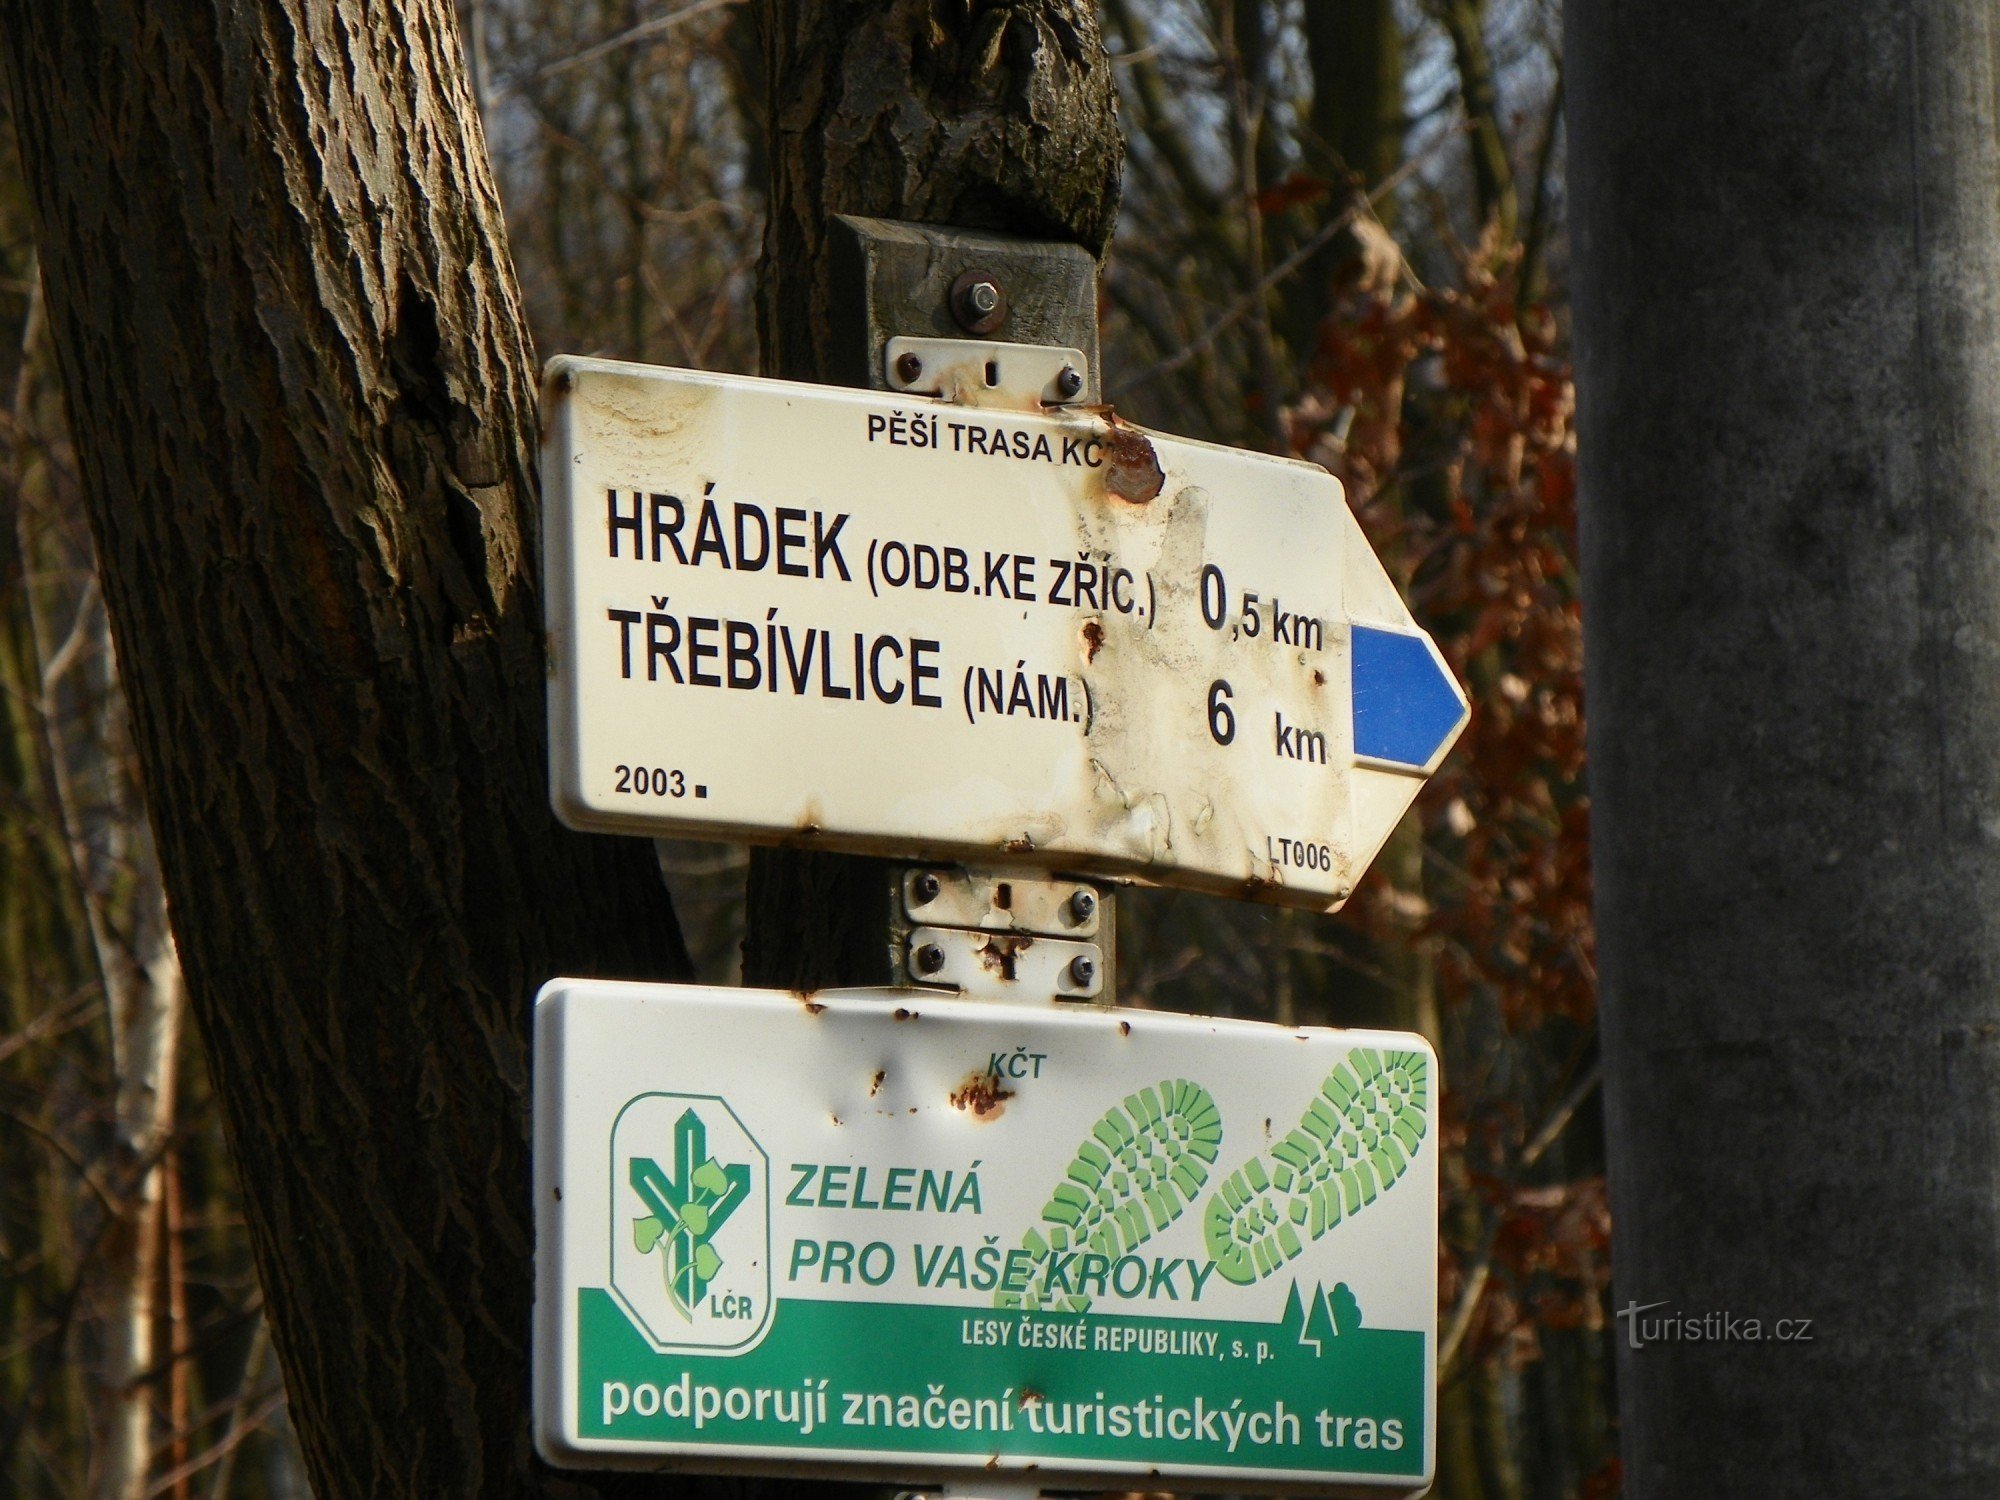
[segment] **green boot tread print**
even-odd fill
[[[1255,1157],[1224,1180],[1204,1211],[1205,1244],[1218,1272],[1229,1282],[1248,1285],[1278,1269],[1346,1217],[1371,1204],[1403,1175],[1427,1131],[1428,1065],[1423,1053],[1355,1048],[1327,1076],[1296,1128],[1269,1149],[1270,1161]]]
[[[1246,1286],[1270,1274],[1343,1219],[1365,1207],[1402,1176],[1427,1131],[1428,1066],[1422,1053],[1355,1048],[1327,1076],[1296,1127],[1270,1149],[1271,1162],[1255,1157],[1229,1176],[1209,1199],[1203,1218],[1207,1251],[1225,1280]],[[1063,1270],[1075,1252],[1089,1250],[1116,1260],[1173,1223],[1201,1191],[1221,1146],[1224,1122],[1210,1094],[1197,1084],[1176,1078],[1142,1089],[1104,1112],[1080,1147],[1021,1246],[1033,1256],[1026,1290],[995,1293],[995,1307],[1086,1311],[1092,1303]]]
[[[1199,1193],[1220,1150],[1222,1117],[1206,1089],[1180,1078],[1142,1088],[1105,1112],[1080,1146],[1041,1214],[1042,1227],[1030,1227],[1021,1244],[1034,1258],[1025,1290],[996,1292],[995,1307],[1086,1311],[1092,1299],[1073,1288],[1062,1268],[1074,1252],[1093,1251],[1115,1261],[1176,1220]]]

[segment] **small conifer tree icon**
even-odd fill
[[[634,1242],[641,1255],[660,1247],[666,1288],[674,1307],[689,1320],[724,1262],[710,1241],[750,1192],[751,1170],[747,1163],[721,1164],[708,1154],[705,1127],[692,1107],[682,1114],[675,1127],[675,1173],[669,1177],[652,1158],[632,1157],[629,1164],[629,1183],[653,1213],[634,1221]]]

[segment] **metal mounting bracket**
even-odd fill
[[[834,365],[823,373],[836,383],[952,400],[968,406],[1032,411],[1098,402],[1098,262],[1081,246],[983,231],[838,214],[829,223],[830,316]],[[887,955],[894,985],[957,989],[967,996],[1114,1004],[1116,959],[1110,888],[1095,883],[912,863],[890,874]]]
[[[1033,411],[1079,403],[1086,385],[1084,352],[1076,348],[954,339],[894,337],[885,345],[885,375],[892,389],[942,398],[960,405]]]
[[[1091,883],[1039,879],[943,866],[921,866],[904,871],[902,882],[903,911],[914,921],[922,924],[1089,940],[1098,937],[1103,898]]]
[[[916,984],[952,989],[970,998],[1026,999],[1049,998],[1059,1001],[1090,1001],[1102,991],[1102,956],[1097,944],[1028,935],[926,926],[913,929],[907,939],[907,960]]]
[[[1091,882],[1023,877],[1019,873],[921,864],[899,872],[895,941],[900,983],[958,991],[966,997],[1112,1004],[1114,994],[1115,938],[1107,894]]]
[[[831,350],[840,367],[824,372],[835,383],[897,390],[887,375],[883,349],[891,338],[987,339],[1019,345],[1069,347],[1082,353],[1083,401],[1098,401],[1097,260],[1081,246],[996,233],[851,215],[835,215],[829,224]],[[980,287],[991,288],[990,307],[975,295]]]

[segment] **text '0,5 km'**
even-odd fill
[[[553,801],[571,825],[1093,872],[1316,908],[1339,904],[1465,722],[1465,702],[1429,638],[1418,629],[1353,521],[1337,481],[1317,466],[1151,434],[1092,411],[994,412],[871,392],[563,358],[548,367],[544,459]]]

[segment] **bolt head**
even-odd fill
[[[1077,890],[1070,899],[1069,905],[1072,918],[1076,923],[1087,922],[1096,911],[1097,903],[1094,894],[1088,890]]]
[[[917,875],[913,882],[913,893],[919,903],[927,903],[937,898],[941,888],[941,884],[936,874],[926,871]]]
[[[920,972],[926,974],[934,974],[943,968],[946,956],[942,948],[935,944],[926,944],[919,949],[916,955],[917,966]]]
[[[922,359],[913,352],[907,352],[898,357],[896,368],[899,378],[906,382],[913,382],[921,376],[923,369]]]
[[[991,334],[1003,324],[1008,314],[1008,305],[1005,292],[994,278],[982,272],[967,270],[956,278],[949,289],[948,304],[953,317],[966,332],[978,335]]]
[[[1068,969],[1070,980],[1080,988],[1087,988],[1093,983],[1095,976],[1095,962],[1087,956],[1078,955],[1071,962]]]
[[[1056,385],[1059,395],[1066,399],[1072,399],[1080,393],[1084,383],[1082,375],[1072,367],[1065,366],[1057,376]]]

